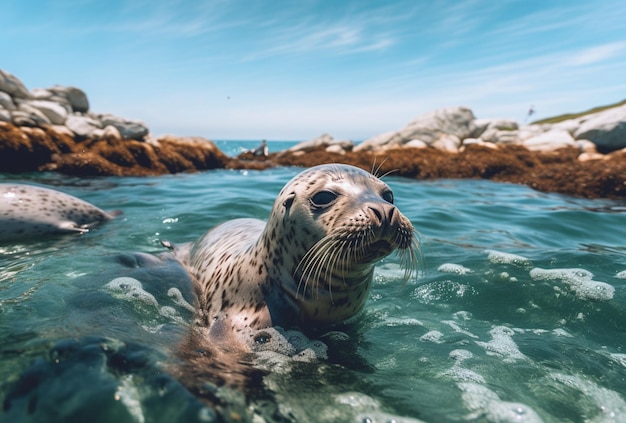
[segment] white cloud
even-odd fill
[[[593,64],[605,61],[614,58],[622,53],[626,51],[626,42],[616,42],[607,44],[596,46],[582,50],[576,53],[569,61],[570,64],[577,66]]]

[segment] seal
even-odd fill
[[[387,184],[372,174],[354,166],[333,164],[313,167],[294,177],[278,194],[267,222],[249,218],[235,219],[216,226],[195,242],[176,246],[166,241],[163,245],[174,249],[174,254],[194,277],[198,300],[198,327],[205,337],[222,345],[250,351],[250,346],[263,341],[263,329],[275,326],[286,328],[296,327],[305,331],[318,329],[346,321],[358,313],[367,300],[375,265],[395,250],[400,251],[405,272],[405,283],[417,270],[419,243],[412,224],[395,206],[393,193]]]
[[[82,233],[86,232],[95,225],[113,218],[118,213],[108,213],[87,202],[65,193],[55,190],[37,186],[22,184],[0,183],[0,242],[19,240],[54,234],[73,233]]]

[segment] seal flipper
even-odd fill
[[[90,227],[97,225],[98,221],[91,224],[79,226],[76,222],[72,221],[63,221],[56,226],[63,231],[72,232],[77,232],[81,234],[88,232]]]

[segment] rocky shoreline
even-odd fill
[[[626,104],[553,124],[519,125],[516,121],[501,119],[476,119],[470,108],[454,107],[423,114],[401,129],[375,136],[358,144],[348,140],[335,140],[328,134],[299,144],[287,150],[259,157],[246,152],[238,157],[228,157],[212,142],[201,137],[153,136],[142,122],[91,112],[86,94],[80,88],[59,86],[29,91],[17,77],[0,69],[0,172],[9,173],[52,171],[75,176],[144,176],[218,169],[265,169],[275,166],[310,166],[326,163],[348,163],[370,170],[375,162],[381,166],[379,172],[418,179],[457,178],[479,178],[527,185],[537,190],[590,198],[626,198]]]

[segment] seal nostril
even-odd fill
[[[389,211],[388,216],[389,222],[392,222],[394,214],[394,213],[396,209],[395,207],[391,207]]]
[[[371,207],[369,207],[372,211],[376,217],[378,221],[378,223],[382,223],[383,219],[381,212],[375,208]]]

